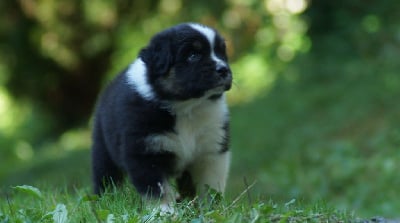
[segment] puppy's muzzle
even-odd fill
[[[230,69],[228,65],[222,63],[218,63],[216,66],[216,73],[219,77],[220,78],[219,85],[225,86],[224,87],[225,90],[229,90],[231,88],[232,78],[232,74]]]
[[[227,65],[223,64],[217,64],[216,69],[217,74],[221,77],[224,78],[226,78],[228,75],[230,71]]]

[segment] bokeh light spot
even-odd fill
[[[365,30],[370,33],[374,33],[378,31],[379,31],[381,25],[380,21],[378,17],[374,15],[367,15],[362,21],[362,25]]]
[[[34,153],[33,149],[31,145],[25,141],[19,141],[16,145],[15,149],[15,153],[18,158],[22,160],[27,160],[32,158],[34,154]]]

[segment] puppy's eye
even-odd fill
[[[202,56],[201,54],[196,52],[193,52],[189,54],[188,59],[187,57],[188,62],[196,62],[200,60]]]

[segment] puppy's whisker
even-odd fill
[[[232,85],[235,86],[239,91],[240,89],[239,83],[238,85],[237,82],[234,80],[232,80]]]

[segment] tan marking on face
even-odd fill
[[[166,77],[162,79],[162,85],[164,89],[165,90],[169,92],[177,93],[181,91],[182,91],[181,86],[178,86],[176,83],[176,75],[175,70],[176,69],[172,68],[171,69]]]

